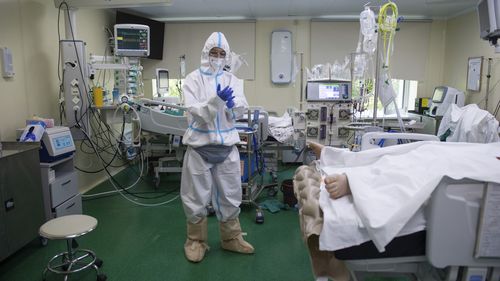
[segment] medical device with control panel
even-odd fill
[[[75,151],[75,147],[73,139],[71,133],[70,129],[67,127],[56,126],[56,127],[46,129],[42,137],[42,148],[40,151],[40,158],[41,162],[52,162],[66,157],[70,155]]]
[[[443,86],[439,86],[435,88],[432,99],[432,104],[429,111],[429,116],[444,116],[444,115],[451,105],[451,104],[455,104],[460,107],[464,106],[465,97],[463,92],[451,87]]]
[[[308,81],[306,88],[306,98],[307,102],[305,114],[306,118],[305,127],[305,135],[307,140],[317,142],[325,145],[336,146],[342,146],[346,141],[349,136],[349,131],[343,127],[351,121],[352,111],[352,102],[351,81],[329,80],[323,81]]]

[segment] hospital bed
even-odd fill
[[[338,280],[359,280],[368,275],[393,275],[408,274],[419,280],[466,281],[478,281],[491,280],[498,281],[500,277],[500,191],[500,184],[475,181],[467,179],[459,180],[444,177],[434,191],[425,208],[427,223],[426,230],[395,238],[385,247],[386,251],[380,254],[371,241],[332,252],[320,251],[317,242],[323,223],[322,214],[317,200],[321,178],[313,167],[303,166],[297,170],[294,184],[295,192],[302,206],[299,211],[303,235],[309,249],[314,276],[329,276]],[[375,148],[381,139],[409,139],[407,134],[373,132],[364,134],[362,144],[363,149]],[[344,263],[348,267],[349,274],[342,272]],[[486,194],[493,199],[493,203],[487,203]],[[315,186],[308,191],[303,189],[305,185]],[[429,136],[417,136],[422,139],[429,140]],[[487,209],[487,204],[494,209]]]
[[[378,253],[373,243],[369,242],[334,252],[337,259],[344,260],[351,273],[354,280],[359,280],[354,272],[385,273],[410,273],[422,280],[437,280],[450,281],[454,280],[475,281],[485,280],[488,275],[496,275],[496,279],[489,278],[488,280],[499,280],[500,268],[500,253],[495,257],[486,257],[487,253],[481,254],[487,246],[484,241],[478,241],[478,236],[483,235],[487,231],[482,212],[485,193],[500,189],[500,184],[475,181],[466,179],[462,180],[455,180],[445,176],[435,190],[426,208],[427,230],[396,238],[387,246],[385,253]],[[496,237],[490,237],[490,243],[497,243],[489,247],[500,247],[498,232]],[[490,215],[496,215],[498,220],[500,216],[498,212]]]
[[[154,138],[148,139],[145,148],[148,156],[152,156],[159,153],[161,156],[158,160],[158,164],[154,169],[155,179],[154,181],[157,188],[160,183],[160,173],[180,173],[182,170],[182,161],[185,150],[181,143],[181,139],[188,127],[187,117],[185,115],[186,108],[172,103],[168,103],[161,101],[143,98],[133,103],[141,123],[141,129],[155,135],[156,141]]]
[[[140,101],[135,103],[139,117],[141,121],[141,129],[144,130],[155,133],[167,135],[172,135],[183,136],[188,127],[187,117],[185,115],[186,108],[173,104],[142,98]]]

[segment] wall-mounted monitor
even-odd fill
[[[118,11],[117,10],[116,15],[116,24],[137,24],[149,26],[150,32],[150,50],[149,54],[148,59],[152,59],[163,60],[165,23],[163,22],[152,20],[148,18],[138,16]]]
[[[308,81],[306,89],[306,97],[307,101],[351,101],[351,81],[341,81],[329,80],[327,81]]]
[[[145,25],[129,24],[117,24],[114,26],[115,48],[115,56],[142,57],[147,57],[149,54],[149,38],[150,36],[149,31],[149,27]]]

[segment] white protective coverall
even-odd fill
[[[181,182],[181,196],[187,220],[191,223],[196,223],[207,216],[206,206],[212,201],[219,221],[223,222],[237,218],[240,212],[240,207],[242,196],[240,162],[239,153],[235,145],[240,141],[238,133],[234,126],[235,119],[242,115],[248,105],[243,90],[243,82],[231,73],[212,67],[209,60],[209,51],[215,47],[223,48],[228,56],[231,50],[225,37],[221,32],[214,32],[208,38],[203,48],[201,56],[201,67],[187,75],[183,87],[183,94],[188,113],[188,122],[189,126],[183,138],[183,143],[189,145],[184,158]],[[221,145],[234,147],[223,163],[213,164],[206,161],[193,149],[208,145]],[[233,90],[235,106],[230,110],[225,103],[217,94],[217,84],[221,84],[221,89],[229,85]],[[230,62],[227,56],[225,63]]]
[[[498,133],[499,123],[492,114],[485,110],[480,109],[476,104],[472,104],[462,107],[452,104],[443,117],[437,135],[440,137],[444,135],[449,131],[450,133],[446,138],[446,142],[464,142],[483,143],[496,142],[500,141]]]

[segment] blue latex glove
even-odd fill
[[[234,107],[235,105],[234,101],[233,101],[235,97],[233,96],[232,96],[229,98],[228,99],[226,103],[226,106],[230,109]]]
[[[228,86],[227,86],[222,90],[221,91],[221,86],[219,83],[217,86],[217,94],[222,100],[227,102],[230,97],[232,96],[233,92],[232,88],[231,88]]]

